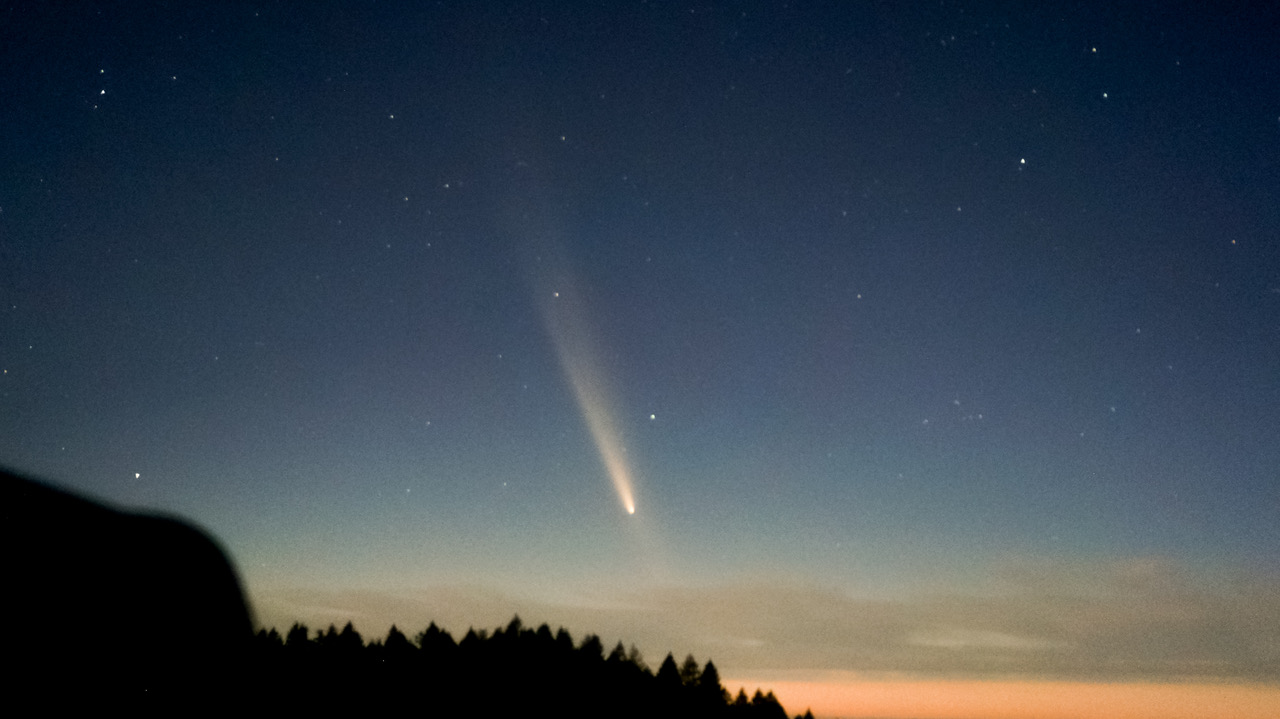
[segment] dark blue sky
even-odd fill
[[[562,608],[587,589],[643,597],[655,587],[815,585],[853,596],[969,592],[1014,565],[1089,566],[1110,577],[1115,562],[1152,562],[1214,585],[1219,572],[1270,582],[1280,573],[1280,78],[1276,11],[1255,5],[1228,12],[1162,4],[1067,4],[1046,8],[994,3],[607,4],[263,3],[19,3],[0,12],[0,461],[116,503],[182,512],[214,531],[233,552],[266,618],[314,610],[277,592],[475,586]],[[630,474],[637,513],[626,514],[602,459],[612,449]],[[617,620],[644,638],[650,625]]]

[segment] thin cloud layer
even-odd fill
[[[668,651],[689,652],[737,672],[834,670],[946,677],[1027,677],[1078,680],[1164,680],[1193,678],[1280,682],[1280,583],[1255,579],[1209,582],[1171,563],[1153,559],[1096,563],[1020,563],[999,568],[983,592],[867,600],[830,588],[766,582],[611,594],[599,591],[551,600],[515,596],[473,587],[438,588],[397,593],[276,590],[256,595],[263,624],[283,624],[295,618],[319,625],[350,616],[363,631],[377,635],[393,622],[408,630],[433,621],[461,635],[469,626],[496,627],[518,612],[527,622],[561,624],[577,633],[598,633],[608,642],[621,640],[659,657]]]

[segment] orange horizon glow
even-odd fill
[[[757,686],[766,691],[772,690],[790,715],[803,714],[807,707],[818,719],[1271,719],[1280,715],[1280,686],[1257,683],[1167,682],[1099,682],[1032,680],[936,680],[851,678],[813,681],[775,681],[735,678],[724,682],[734,695],[741,685],[751,694]]]

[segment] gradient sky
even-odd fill
[[[262,623],[354,621],[368,635],[436,620],[457,633],[521,617],[635,643],[656,663],[669,650],[715,659],[723,675],[848,684],[849,676],[929,680],[1250,684],[1280,706],[1280,91],[1280,11],[1255,3],[1230,12],[1164,4],[866,3],[210,3],[16,3],[0,15],[0,462],[112,503],[181,513],[215,533],[235,557]]]

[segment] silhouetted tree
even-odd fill
[[[467,632],[462,639],[458,643],[459,648],[473,648],[483,641],[482,632],[477,632],[473,627],[469,627]]]
[[[757,689],[751,701],[751,716],[755,719],[790,719],[784,709],[777,700],[771,690],[767,695],[762,693],[760,689]]]
[[[269,630],[264,629],[260,629],[255,636],[259,646],[283,646],[283,639],[274,627]]]
[[[287,634],[285,641],[285,646],[290,648],[299,649],[308,643],[309,630],[306,625],[295,622],[292,626]]]
[[[450,633],[439,628],[435,623],[431,622],[427,629],[415,636],[415,642],[421,650],[430,654],[444,654],[449,650],[456,648],[456,643]]]
[[[282,660],[282,656],[285,651],[284,640],[274,627],[269,630],[261,629],[254,636],[253,645],[246,666],[251,667],[251,676],[270,676],[275,673]]]
[[[611,664],[617,664],[626,661],[626,650],[622,642],[620,640],[606,658],[606,661]]]
[[[696,686],[700,675],[700,669],[697,661],[692,654],[688,654],[679,669],[679,674],[681,682],[684,686],[692,687]]]
[[[348,621],[341,632],[337,637],[335,643],[338,648],[345,653],[353,653],[364,647],[364,643],[360,634],[355,630],[352,622]],[[331,634],[333,630],[332,624],[330,630]]]
[[[570,633],[564,627],[560,627],[557,631],[555,637],[556,644],[559,649],[566,654],[571,653],[575,645]]]
[[[390,628],[386,639],[383,645],[388,656],[400,660],[406,657],[413,655],[417,650],[404,634],[393,624]]]
[[[648,666],[645,662],[642,654],[634,644],[632,644],[627,654],[627,660],[644,673],[648,674],[650,670]]]
[[[318,630],[316,636],[313,640],[314,645],[323,651],[331,651],[336,647],[338,640],[338,631],[335,625],[331,623],[326,630]]]
[[[512,620],[508,624],[504,632],[510,637],[518,637],[520,634],[523,627],[522,621],[518,615],[513,616]]]
[[[718,670],[712,661],[708,660],[700,675],[696,686],[698,694],[708,700],[720,704],[727,704],[729,697],[722,685],[718,674]]]
[[[785,712],[772,694],[758,690],[750,701],[742,689],[731,704],[712,660],[700,668],[691,654],[679,665],[669,652],[655,675],[647,669],[638,649],[617,642],[606,658],[599,635],[588,634],[577,647],[564,627],[553,633],[547,624],[528,630],[518,618],[493,631],[470,628],[460,643],[433,622],[411,642],[396,626],[391,626],[385,639],[365,643],[350,621],[339,631],[333,624],[310,640],[308,627],[296,622],[283,639],[274,630],[258,632],[252,643],[256,654],[249,665],[257,676],[271,678],[256,685],[250,695],[259,697],[258,708],[276,713],[324,715],[366,713],[441,716],[534,716],[546,714],[571,719],[608,715],[620,719],[785,719]],[[279,692],[276,686],[313,687],[319,690],[296,693]]]
[[[603,645],[599,637],[594,634],[589,634],[583,640],[579,648],[579,652],[586,658],[593,661],[604,659],[604,652]]]
[[[668,653],[661,664],[657,673],[656,678],[660,686],[670,688],[679,687],[681,684],[680,672],[673,657],[672,653]]]

